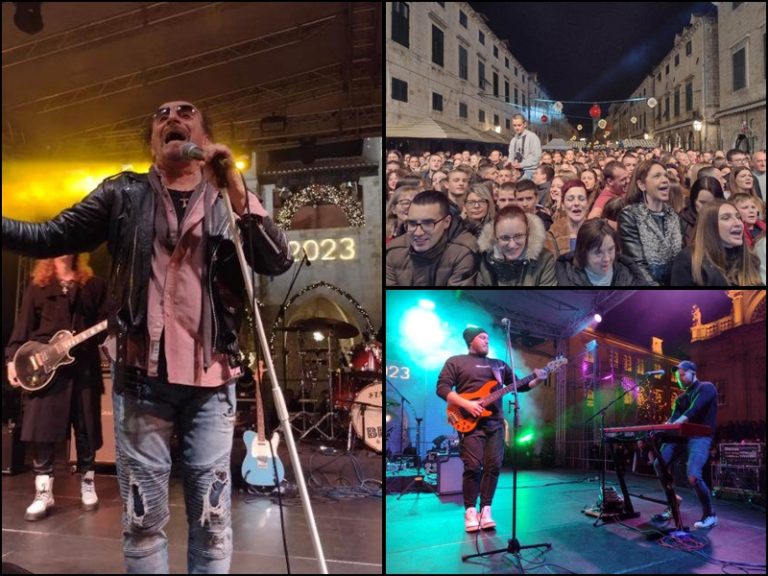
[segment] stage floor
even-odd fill
[[[123,573],[121,525],[121,504],[115,476],[97,474],[96,485],[101,507],[95,512],[82,512],[79,507],[79,478],[57,469],[54,490],[56,505],[48,518],[35,522],[26,522],[22,516],[34,497],[34,476],[32,472],[2,477],[2,561],[15,564],[36,573],[91,573],[96,574]],[[309,485],[316,522],[329,573],[382,574],[382,505],[381,496],[363,496],[363,492],[347,487],[359,485],[354,479],[361,476],[382,480],[382,458],[363,451],[357,452],[355,463],[347,454],[327,455],[313,452],[309,447],[300,445],[301,456],[305,477],[312,473]],[[234,545],[231,573],[286,573],[280,528],[280,512],[275,500],[267,496],[256,496],[234,489],[232,501]],[[300,498],[296,497],[284,498],[284,513],[291,569],[295,573],[318,573],[318,567]],[[172,477],[170,493],[171,518],[166,528],[168,540],[171,573],[187,573],[186,549],[187,531],[181,478]],[[286,466],[288,478],[293,478],[288,457],[281,445],[280,456]],[[347,485],[330,491],[330,483]]]
[[[741,573],[734,565],[721,570],[721,565],[708,562],[703,556],[664,547],[659,540],[649,539],[642,531],[654,528],[649,520],[652,515],[664,510],[662,505],[634,498],[632,502],[641,517],[593,528],[594,518],[581,513],[583,509],[593,506],[599,493],[596,471],[581,472],[547,470],[520,472],[518,478],[517,539],[521,545],[549,542],[553,549],[542,553],[538,549],[524,550],[522,556],[525,569],[536,573],[628,574]],[[406,494],[399,502],[397,493],[386,495],[386,573],[460,573],[520,573],[512,554],[498,554],[462,562],[461,556],[475,553],[478,546],[481,551],[505,548],[511,536],[512,473],[504,469],[500,478],[493,505],[493,517],[497,524],[496,530],[467,534],[463,527],[463,506],[461,494],[439,497],[427,492]],[[702,552],[719,560],[763,564],[766,560],[765,508],[725,498],[713,500],[720,524],[709,530],[694,530],[692,534],[703,539],[706,545]],[[691,488],[682,488],[677,491],[683,498],[682,511],[684,523],[691,526],[701,517],[701,507]],[[628,482],[630,493],[662,498],[660,485],[656,479],[630,476]],[[607,473],[606,485],[619,487],[614,473]],[[766,573],[764,569],[745,573]]]

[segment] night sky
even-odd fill
[[[692,321],[692,307],[695,303],[701,309],[702,323],[709,323],[729,315],[732,306],[725,290],[708,290],[704,291],[682,290],[660,290],[656,291],[638,291],[621,304],[604,315],[603,321],[595,330],[613,334],[636,344],[650,348],[653,335],[664,340],[663,349],[666,354],[686,358],[690,350],[690,329]]]
[[[717,11],[711,2],[684,3],[614,2],[555,3],[469,2],[473,9],[489,18],[488,25],[500,39],[508,39],[511,52],[529,72],[538,72],[540,82],[553,99],[586,101],[626,99],[643,79],[673,46],[674,38],[690,20],[691,14]],[[588,115],[589,104],[565,106],[564,111],[573,124],[590,119]],[[603,105],[603,117],[607,112],[608,105]]]

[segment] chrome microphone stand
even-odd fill
[[[260,345],[264,353],[264,358],[271,383],[274,402],[283,431],[296,478],[297,485],[303,502],[306,519],[309,527],[314,549],[318,559],[320,573],[327,574],[328,570],[314,516],[289,418],[288,412],[282,391],[279,386],[267,339],[260,314],[258,302],[255,298],[251,272],[251,268],[246,261],[235,216],[226,185],[222,186],[221,178],[219,178],[219,187],[225,202],[236,251],[240,265],[248,298],[252,308]],[[246,190],[246,204],[248,201]]]

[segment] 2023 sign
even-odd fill
[[[335,239],[328,238],[319,240],[305,240],[301,242],[293,240],[289,242],[290,249],[295,260],[301,259],[303,249],[306,253],[309,261],[321,260],[324,261],[331,261],[340,260],[349,261],[357,259],[356,246],[354,238],[346,237],[345,238]]]

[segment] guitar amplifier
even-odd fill
[[[761,443],[722,443],[719,445],[720,459],[720,464],[727,466],[761,466],[764,460],[765,444]]]
[[[741,495],[746,495],[765,494],[766,488],[765,469],[759,466],[739,465],[729,465],[712,462],[712,487],[716,494],[725,493],[733,493]]]
[[[462,493],[463,475],[463,464],[459,456],[450,456],[437,461],[437,491],[439,495],[454,494],[458,494]]]

